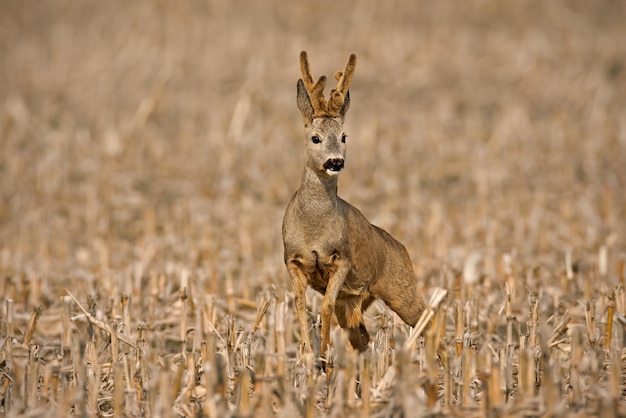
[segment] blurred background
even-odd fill
[[[284,288],[288,283],[282,262],[281,223],[284,208],[299,183],[302,167],[303,128],[295,103],[299,51],[307,49],[315,77],[342,69],[349,54],[355,52],[359,59],[351,89],[352,105],[345,124],[349,140],[347,166],[340,179],[339,194],[359,208],[370,221],[388,230],[407,246],[425,287],[447,285],[442,266],[458,269],[475,253],[481,276],[496,277],[502,273],[504,255],[521,265],[548,267],[539,280],[554,280],[565,267],[564,255],[569,252],[579,268],[595,269],[599,247],[608,248],[610,272],[616,274],[625,255],[626,187],[626,3],[622,1],[509,1],[486,0],[421,2],[333,1],[302,2],[186,1],[45,1],[4,0],[0,6],[0,273],[6,276],[35,275],[46,278],[43,291],[53,303],[66,287],[109,278],[123,287],[124,278],[150,271],[170,271],[176,265],[234,276],[236,293],[270,284]]]

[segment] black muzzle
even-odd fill
[[[333,158],[326,161],[323,166],[325,170],[335,171],[337,172],[342,170],[344,166],[344,159],[342,158]]]

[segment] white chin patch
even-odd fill
[[[338,176],[341,171],[342,170],[336,171],[328,169],[325,169],[326,173],[330,176]]]

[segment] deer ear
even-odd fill
[[[297,85],[297,106],[306,122],[312,121],[314,112],[310,97],[303,83],[302,79],[299,79]]]
[[[341,108],[339,113],[340,113],[341,118],[344,118],[350,106],[350,98],[349,91],[347,91]]]

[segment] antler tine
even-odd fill
[[[309,63],[308,58],[306,51],[301,51],[300,56],[300,67],[303,81],[308,90],[310,89],[314,83]]]
[[[316,94],[323,95],[323,91],[325,87],[326,83],[326,76],[321,76],[315,84],[312,74],[306,51],[302,51],[300,55],[300,63],[303,82],[304,82],[306,87],[310,94],[314,93]]]
[[[302,78],[306,88],[309,94],[314,111],[315,114],[322,115],[327,112],[327,103],[323,93],[327,80],[326,76],[321,76],[315,83],[311,70],[306,51],[302,51],[300,54],[300,63]]]
[[[331,90],[329,103],[328,104],[328,108],[329,112],[334,114],[339,112],[343,105],[345,98],[348,93],[349,88],[354,72],[356,64],[356,56],[353,52],[350,56],[343,72],[336,72],[335,77],[338,81],[337,87]]]
[[[355,70],[357,59],[356,54],[352,53],[349,57],[343,72],[338,72],[334,75],[338,82],[336,89],[340,93],[345,96],[348,90]]]

